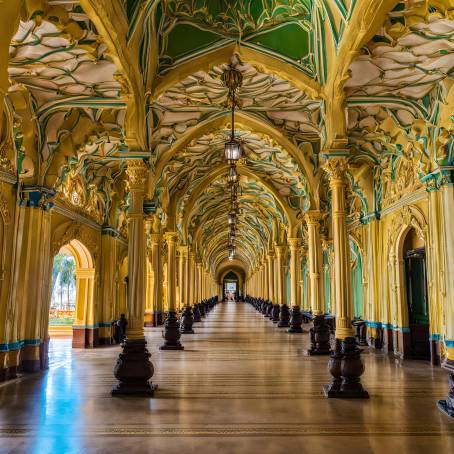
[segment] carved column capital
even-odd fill
[[[305,219],[307,224],[309,225],[313,225],[318,226],[323,218],[323,214],[321,211],[317,210],[310,210],[305,213]]]
[[[164,235],[164,239],[168,246],[170,244],[175,245],[177,241],[178,236],[176,232],[166,232]]]
[[[127,173],[129,184],[129,188],[131,192],[141,191],[145,192],[145,187],[148,177],[149,171],[147,166],[142,159],[128,159],[126,174]]]
[[[348,168],[348,161],[346,157],[332,157],[328,159],[324,165],[323,164],[323,169],[328,173],[330,181],[330,185],[333,184],[345,184],[346,177],[346,173]]]
[[[283,245],[277,245],[279,246],[275,246],[275,247],[277,258],[282,258],[284,256],[286,247]]]
[[[301,239],[299,238],[288,238],[288,245],[289,245],[291,250],[294,251],[296,251],[298,247],[299,247],[301,243]]]
[[[152,244],[158,245],[161,242],[162,236],[161,234],[153,233],[149,235]]]

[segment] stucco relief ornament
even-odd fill
[[[4,141],[4,142],[0,144],[0,171],[6,172],[9,173],[14,173],[14,169],[10,160],[8,157],[8,150],[12,148],[12,145],[10,141]]]
[[[129,188],[133,190],[136,189],[140,189],[144,190],[144,187],[148,177],[148,169],[146,165],[142,159],[134,159],[128,161],[127,172]]]
[[[348,160],[344,157],[331,157],[333,158],[328,158],[326,162],[323,166],[324,169],[328,174],[331,180],[345,181],[346,174],[348,167]]]

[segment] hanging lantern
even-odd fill
[[[238,176],[235,165],[231,165],[229,169],[229,173],[227,178],[228,182],[228,183],[232,184],[232,185],[238,181]]]
[[[235,163],[236,162],[241,158],[242,154],[241,144],[239,141],[232,137],[231,140],[225,143],[224,151],[226,160],[227,160],[231,163]]]

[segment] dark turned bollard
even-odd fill
[[[269,302],[267,310],[266,317],[269,317],[267,318],[272,319],[272,315],[273,307],[274,307],[272,303],[273,302]]]
[[[303,317],[299,306],[293,306],[292,309],[290,321],[290,327],[288,330],[289,333],[301,333],[303,332],[302,325]]]
[[[194,319],[193,318],[193,314],[192,310],[190,306],[185,306],[182,312],[180,323],[180,333],[185,334],[192,334],[194,333],[193,326]]]
[[[264,299],[261,303],[260,308],[259,307],[260,312],[264,315],[266,312],[267,303]]]
[[[184,348],[181,344],[179,340],[181,335],[177,318],[176,312],[172,311],[168,313],[164,326],[165,328],[163,335],[163,337],[165,340],[164,345],[160,346],[160,350],[183,350]]]
[[[352,321],[352,325],[355,327],[356,333],[356,338],[358,345],[363,346],[368,346],[366,334],[367,330],[367,326],[365,321],[361,319],[357,319]]]
[[[149,359],[151,356],[146,347],[146,343],[145,339],[126,339],[122,345],[122,349],[114,369],[114,376],[117,378],[118,382],[111,391],[112,396],[130,395],[139,396],[153,396],[155,387],[151,384],[150,380],[154,373],[154,369],[152,364]]]
[[[328,369],[332,377],[332,382],[328,385],[324,385],[324,392],[326,397],[336,397],[336,394],[340,391],[340,387],[342,382],[341,373],[341,361],[343,356],[341,350],[341,341],[336,338],[334,350],[332,351],[330,359],[328,363]]]
[[[448,371],[448,379],[449,389],[447,399],[439,400],[437,404],[438,408],[444,413],[453,418],[454,418],[454,361],[448,360],[443,363],[442,368]]]
[[[284,304],[280,308],[280,314],[279,321],[277,326],[280,327],[289,327],[290,325],[289,320],[290,322],[290,312],[288,306]]]
[[[201,322],[201,313],[199,308],[199,304],[195,303],[194,305],[193,314],[193,321],[196,322]]]
[[[331,349],[330,344],[330,328],[325,319],[325,315],[318,315],[314,317],[313,322],[314,326],[310,330],[310,334],[311,346],[307,353],[312,356],[313,355],[326,355],[330,354]]]
[[[342,380],[339,390],[330,389],[332,384],[328,387],[325,387],[325,396],[332,398],[369,398],[369,394],[363,387],[360,381],[360,377],[364,372],[364,364],[360,357],[361,351],[357,346],[355,338],[351,337],[347,337],[342,342],[340,365],[340,373]],[[338,370],[338,364],[330,365],[332,364],[333,356],[332,356],[329,363],[330,372],[334,371],[333,377],[337,380]]]
[[[203,302],[202,302],[198,304],[199,309],[201,316],[201,317],[205,317],[206,315],[206,311],[205,306]]]
[[[280,306],[276,304],[272,308],[271,318],[273,323],[277,323],[279,322],[280,310]]]

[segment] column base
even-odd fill
[[[302,325],[303,317],[299,306],[293,306],[292,309],[290,321],[290,328],[286,331],[289,333],[303,333]]]
[[[282,305],[280,309],[280,314],[279,321],[277,326],[281,328],[282,327],[290,327],[290,313],[289,309],[287,305]]]
[[[448,371],[448,376],[449,390],[447,398],[438,401],[437,406],[443,413],[452,418],[454,418],[454,360],[447,360],[442,366],[442,368]]]
[[[183,334],[194,334],[194,330],[192,328],[194,320],[193,318],[193,314],[192,310],[190,306],[185,306],[182,312],[180,324],[180,333]]]
[[[120,354],[114,369],[114,374],[119,382],[113,388],[111,392],[111,396],[142,396],[149,397],[154,395],[154,390],[157,388],[151,384],[149,380],[153,376],[154,370],[153,366],[149,359],[151,356],[146,347],[146,343],[145,339],[126,339],[122,346],[123,350]]]
[[[368,399],[369,395],[367,391],[363,389],[356,390],[348,390],[336,389],[329,385],[325,385],[323,388],[325,397],[330,398],[351,398]]]
[[[330,328],[325,319],[325,315],[315,315],[313,322],[314,326],[310,330],[311,347],[307,352],[308,356],[328,355],[331,353],[330,338]]]
[[[271,319],[273,323],[278,323],[279,321],[280,310],[280,306],[276,304],[276,305],[273,306],[271,312]]]
[[[193,321],[196,322],[201,322],[201,313],[198,304],[194,304],[193,315]]]
[[[164,322],[163,317],[163,313],[160,311],[155,311],[153,314],[153,326],[155,327],[163,325]]]
[[[331,356],[329,363],[329,370],[333,378],[332,384],[324,386],[324,393],[327,398],[352,398],[365,399],[369,398],[369,394],[363,387],[360,381],[360,377],[364,372],[364,365],[360,357],[361,351],[357,346],[355,338],[351,337],[347,337],[342,342],[336,339],[336,346],[334,351]]]
[[[176,315],[176,312],[169,312],[166,320],[164,326],[165,326],[165,330],[163,334],[165,341],[163,345],[159,347],[161,351],[162,350],[184,350],[184,348],[181,344],[179,340],[181,336],[179,327]]]

